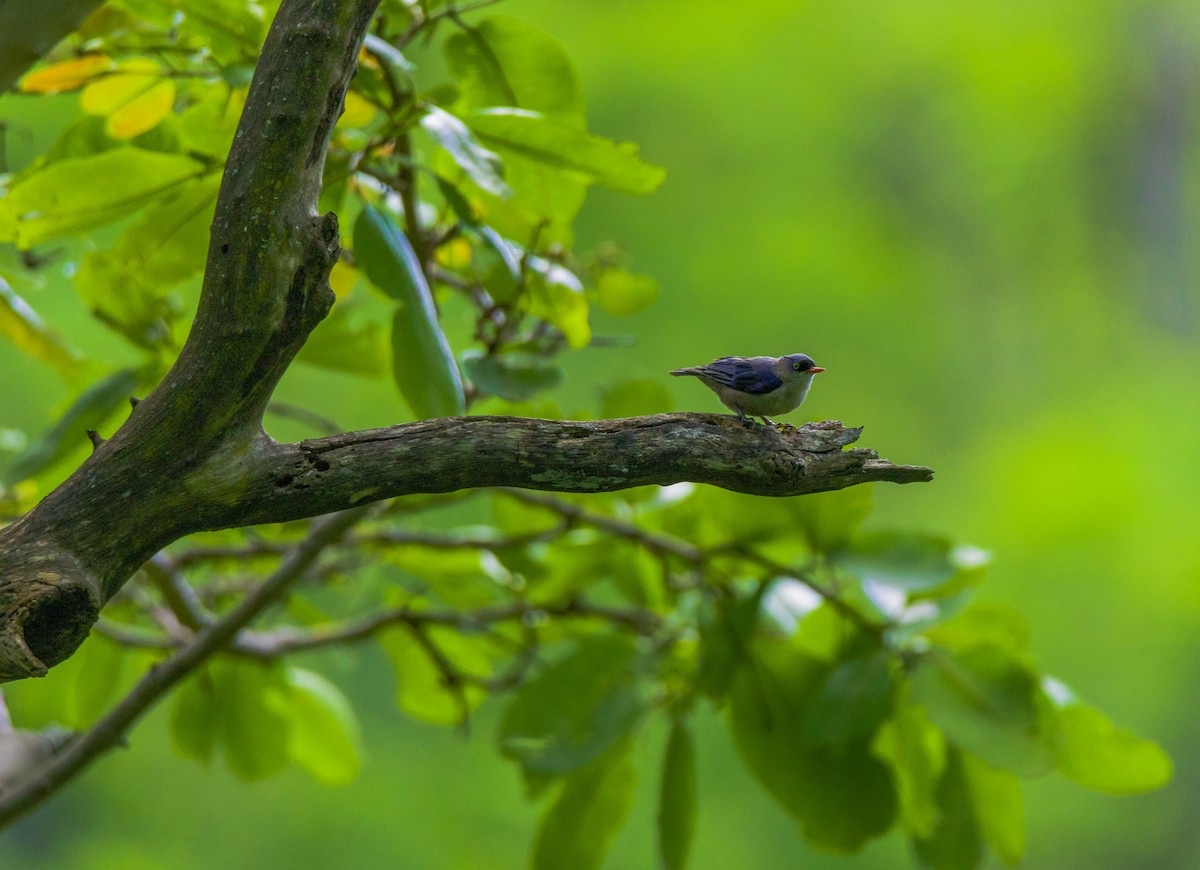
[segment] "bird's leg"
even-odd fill
[[[730,406],[736,413],[739,420],[744,424],[746,428],[751,428],[755,425],[753,420],[745,415],[743,411],[738,407]]]
[[[764,423],[771,428],[775,428],[777,426],[771,420],[764,416],[760,416]]]

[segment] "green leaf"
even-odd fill
[[[408,239],[391,217],[377,210],[372,205],[365,205],[355,223],[353,237],[355,263],[377,288],[393,300],[425,310],[424,300],[428,299],[428,308],[433,309],[432,298],[424,274]],[[436,320],[436,312],[432,312],[432,319]]]
[[[947,753],[945,770],[937,787],[938,822],[930,836],[914,838],[915,851],[922,864],[930,870],[974,870],[980,866],[985,855],[975,812],[975,807],[963,763],[964,753],[952,746]]]
[[[520,239],[531,245],[535,240],[540,249],[558,246],[567,249],[573,244],[574,232],[572,224],[586,199],[588,182],[580,177],[513,152],[502,154],[505,170],[505,179],[514,194],[506,199],[493,196],[481,190],[474,196],[489,225],[501,236],[508,239]],[[465,181],[465,188],[474,187],[469,181]]]
[[[662,516],[664,530],[688,539],[697,546],[727,548],[731,543],[760,545],[773,539],[785,539],[790,553],[783,558],[788,561],[797,551],[795,525],[789,500],[770,500],[711,487],[696,489],[688,498],[670,505]]]
[[[1067,687],[1058,681],[1047,678],[1046,688],[1058,711],[1061,748],[1056,768],[1065,776],[1085,786],[1105,793],[1118,795],[1142,793],[1163,787],[1171,780],[1173,766],[1170,758],[1158,744],[1117,726],[1100,710],[1082,701]]]
[[[838,665],[820,687],[808,705],[804,725],[805,739],[814,746],[828,747],[841,752],[856,741],[872,736],[891,711],[894,686],[886,654],[882,649],[852,658]]]
[[[167,298],[168,291],[185,280],[200,273],[204,266],[211,224],[220,178],[214,174],[182,185],[173,193],[153,203],[142,216],[125,230],[111,250],[86,254],[76,279],[76,284],[81,296],[103,322],[116,329],[138,346],[150,348],[167,344],[171,338],[168,323],[179,315],[178,305]]]
[[[939,818],[936,800],[937,787],[945,767],[946,743],[941,731],[930,722],[924,708],[908,702],[906,685],[892,716],[879,730],[873,745],[874,752],[891,766],[899,797],[901,822],[914,836],[927,838],[932,835]]]
[[[998,602],[980,602],[972,604],[966,609],[947,621],[928,629],[924,636],[937,645],[959,650],[987,644],[1006,646],[1016,652],[1028,648],[1030,632],[1027,620],[1020,612],[1011,606]]]
[[[101,635],[92,635],[73,657],[82,659],[74,681],[74,689],[69,699],[70,716],[67,723],[76,728],[84,728],[94,723],[106,712],[122,681],[130,650],[114,641]]]
[[[14,721],[25,727],[39,728],[57,724],[78,732],[89,728],[106,713],[112,700],[124,686],[126,674],[134,672],[135,663],[131,661],[145,656],[94,632],[69,659],[54,667],[44,679],[35,681],[21,681],[5,685],[4,696]]]
[[[665,178],[665,169],[642,161],[637,155],[635,146],[629,143],[619,143],[594,135],[536,112],[512,108],[494,108],[474,112],[465,119],[468,126],[483,142],[493,148],[514,153],[562,171],[588,183],[595,183],[620,192],[635,194],[648,194],[658,188]]]
[[[865,486],[855,486],[836,491],[812,494],[785,500],[786,508],[793,520],[799,527],[812,550],[821,553],[828,553],[838,548],[853,535],[872,509],[871,489]]]
[[[289,764],[289,720],[280,712],[285,706],[281,668],[275,664],[230,659],[219,661],[213,666],[222,747],[227,765],[236,776],[246,782],[274,776]]]
[[[485,245],[485,250],[493,251],[501,267],[494,270],[490,270],[486,276],[486,285],[497,302],[506,303],[514,301],[518,296],[521,289],[523,268],[521,251],[518,246],[503,237],[487,224],[478,224],[473,228]]]
[[[727,597],[722,597],[713,602],[707,600],[702,604],[698,614],[698,625],[701,643],[699,673],[697,677],[697,688],[719,702],[723,701],[743,661],[748,654],[749,645],[760,619],[761,605],[765,587],[760,587],[756,593],[743,599],[731,600]]]
[[[581,283],[576,275],[568,269],[550,261],[535,256],[525,259],[529,267],[527,274],[530,313],[559,328],[570,346],[577,349],[585,346],[590,342],[591,332],[588,315],[588,303]]]
[[[533,870],[597,870],[629,813],[634,801],[637,776],[630,755],[630,745],[626,740],[566,779],[561,791],[542,818],[537,831],[532,862]]]
[[[257,53],[266,30],[262,5],[248,0],[174,0],[169,5],[153,0],[125,0],[122,4],[141,20],[152,22],[164,30],[170,29],[184,45],[203,45],[222,61],[227,62],[240,59],[248,53]]]
[[[212,86],[193,93],[194,102],[178,115],[179,136],[186,151],[205,155],[223,161],[228,154],[245,99],[233,97],[229,88]]]
[[[472,229],[477,229],[484,225],[461,190],[450,181],[440,176],[435,176],[435,182],[446,204],[463,225]]]
[[[297,361],[320,368],[368,377],[380,377],[387,371],[389,363],[389,343],[381,325],[375,321],[354,322],[352,305],[336,303],[331,313],[315,328],[297,356]]]
[[[447,686],[445,676],[424,645],[415,638],[410,629],[398,627],[379,634],[378,641],[392,663],[397,679],[397,704],[402,711],[416,720],[437,725],[456,725],[464,721],[466,716],[484,700],[486,692],[476,684]],[[426,631],[428,642],[435,645],[439,653],[460,673],[483,677],[491,676],[492,665],[488,656],[473,642],[454,631],[445,631],[434,628]]]
[[[463,414],[466,407],[461,379],[451,350],[439,324],[431,293],[415,254],[405,236],[392,220],[368,205],[361,212],[354,229],[354,248],[357,261],[370,280],[388,295],[401,303],[394,316],[392,334],[393,358],[393,375],[403,397],[418,418],[425,419]]]
[[[665,870],[683,870],[687,865],[695,828],[697,807],[697,785],[695,741],[687,720],[680,715],[673,720],[664,757],[657,818],[659,855]]]
[[[54,239],[96,228],[137,211],[154,198],[169,192],[206,171],[201,164],[188,157],[123,146],[85,157],[66,159],[47,164],[18,180],[0,202],[0,241],[14,241],[23,249]],[[96,179],[104,179],[104,184],[96,185]]]
[[[843,853],[859,850],[870,838],[884,834],[891,826],[897,813],[897,798],[888,767],[872,755],[868,741],[849,742],[840,752],[811,745],[802,738],[807,708],[832,671],[828,665],[799,652],[787,642],[760,640],[753,646],[753,658],[741,669],[730,697],[730,724],[737,748],[749,770],[799,823],[804,837],[815,849]]]
[[[432,597],[453,607],[464,609],[497,603],[500,591],[511,587],[512,577],[492,553],[474,549],[453,549],[413,547],[386,548],[379,556],[386,564],[401,569],[412,581],[411,589],[419,595]],[[479,537],[485,537],[493,531],[481,529],[477,533]]]
[[[517,692],[503,716],[498,736],[500,751],[532,772],[561,775],[571,773],[590,763],[628,734],[645,709],[646,701],[637,681],[635,668],[636,648],[628,638],[617,635],[595,635],[579,641],[570,653],[524,684]]]
[[[649,307],[659,297],[660,289],[657,280],[647,275],[630,273],[619,269],[607,269],[600,273],[596,283],[596,295],[600,305],[608,313],[614,316],[621,317],[633,315]]]
[[[902,591],[910,598],[949,595],[982,581],[987,562],[987,554],[975,548],[960,548],[939,537],[910,533],[877,532],[858,535],[832,556],[835,564],[858,577]]]
[[[356,778],[362,766],[362,748],[358,722],[350,703],[338,687],[316,672],[288,665],[283,672],[286,692],[286,708],[290,721],[288,750],[292,760],[310,772],[317,781],[327,785],[344,785]]]
[[[562,368],[551,360],[534,353],[516,352],[486,356],[477,351],[469,351],[463,354],[463,370],[480,391],[512,401],[523,401],[544,390],[553,388],[561,382],[563,375]]]
[[[85,116],[64,128],[46,155],[46,165],[58,162],[66,158],[80,158],[119,148],[133,147],[147,151],[175,154],[189,149],[184,148],[178,128],[173,118],[169,117],[155,127],[129,140],[122,140],[111,137],[106,130],[104,117]]]
[[[586,121],[581,81],[568,53],[560,42],[527,22],[507,16],[493,16],[453,34],[445,41],[444,48],[448,71],[460,86],[462,106],[468,111],[499,106],[513,106],[537,111],[581,129]]]
[[[289,720],[279,711],[285,707],[282,675],[280,666],[242,659],[218,659],[179,688],[170,719],[173,746],[181,755],[208,762],[218,744],[222,747],[227,765],[234,774],[245,781],[261,779],[277,773],[289,764]]]
[[[429,419],[465,414],[465,399],[461,378],[448,343],[436,320],[412,306],[402,306],[397,309],[392,324],[393,375],[401,394],[418,419]]]
[[[96,383],[81,395],[52,427],[30,444],[27,449],[15,457],[12,464],[3,475],[2,482],[8,486],[31,477],[56,463],[87,442],[87,430],[98,429],[118,407],[127,403],[137,386],[138,376],[135,370],[122,370]]]
[[[0,275],[0,331],[23,353],[51,367],[67,382],[73,382],[82,374],[82,365],[76,353],[70,350],[54,332],[48,328],[29,304],[11,288],[5,279]]]
[[[964,772],[974,807],[977,826],[984,840],[1002,862],[1009,866],[1018,866],[1023,862],[1025,851],[1025,831],[1023,802],[1020,783],[1014,774],[990,767],[972,755],[963,752],[962,759]]]
[[[428,106],[420,122],[422,126],[454,160],[474,183],[491,194],[502,197],[511,196],[512,192],[503,179],[503,168],[499,157],[481,145],[461,119],[435,106]]]
[[[1026,776],[1035,776],[1045,773],[1054,766],[1056,755],[1056,726],[1054,713],[1035,676],[1023,660],[1007,647],[982,645],[959,652],[936,647],[919,658],[911,676],[913,700],[925,706],[933,722],[943,729],[949,739],[993,766]]]
[[[219,718],[213,713],[216,702],[216,688],[211,673],[206,669],[197,672],[174,692],[174,700],[169,718],[171,742],[176,752],[184,757],[207,763],[211,759],[219,740]]]
[[[463,193],[448,181],[438,176],[436,182],[445,201],[459,221],[479,238],[483,244],[481,252],[486,260],[489,251],[497,267],[483,269],[483,281],[496,302],[509,303],[517,298],[522,279],[522,252],[518,245],[504,238],[493,227],[481,222]]]

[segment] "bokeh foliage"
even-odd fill
[[[1170,768],[1158,748],[1123,731],[1033,664],[1025,622],[1010,606],[971,603],[985,561],[979,551],[925,535],[859,530],[871,505],[859,492],[806,498],[789,505],[700,490],[558,501],[558,514],[497,494],[493,504],[383,517],[324,584],[289,600],[287,620],[311,630],[390,607],[408,615],[375,637],[395,671],[399,709],[422,722],[458,724],[492,691],[515,691],[498,726],[500,752],[520,765],[530,792],[546,801],[533,853],[540,866],[589,866],[628,814],[634,792],[633,742],[652,716],[666,726],[660,837],[665,865],[682,867],[695,804],[691,717],[720,709],[743,764],[819,849],[847,852],[896,825],[912,839],[917,860],[936,867],[975,866],[985,846],[1006,863],[1020,862],[1025,846],[1017,778],[1056,769],[1092,788],[1119,793],[1159,786]],[[625,149],[586,133],[579,76],[561,46],[532,25],[488,13],[413,42],[411,57],[370,44],[329,163],[323,207],[338,209],[353,265],[334,277],[340,300],[301,358],[311,366],[368,378],[390,376],[372,395],[398,390],[415,417],[472,409],[557,414],[545,392],[562,380],[558,353],[587,345],[605,315],[634,315],[658,293],[653,281],[624,269],[625,255],[610,248],[573,256],[574,218],[589,184],[646,193],[662,176]],[[19,166],[0,209],[0,227],[30,260],[56,241],[58,255],[78,265],[74,284],[86,307],[136,349],[119,363],[77,354],[34,316],[20,290],[40,274],[10,256],[7,332],[27,354],[52,366],[80,397],[5,467],[18,511],[64,473],[85,429],[111,425],[128,392],[154,383],[180,342],[194,294],[216,177],[262,28],[257,6],[230,2],[220,38],[185,9],[175,61],[142,48],[173,23],[151,4],[110,4],[82,65],[41,71],[25,80],[30,90],[76,90],[83,116],[63,131],[42,162]],[[209,760],[218,752],[240,778],[267,777],[295,760],[323,782],[344,781],[359,765],[357,727],[339,688],[310,668],[233,659],[217,662],[180,693],[171,716],[172,741],[183,755]],[[12,706],[30,724],[86,725],[150,653],[126,651],[99,637],[49,679],[74,682],[60,691],[14,688]],[[842,213],[794,207],[791,222],[753,220],[724,236],[769,260],[786,247],[850,246],[867,218],[850,207],[870,177],[840,194]],[[658,387],[609,383],[603,403],[575,403],[574,414],[634,414],[665,409]],[[237,593],[239,564],[197,558],[192,579],[218,610]],[[927,163],[896,144],[860,157],[862,164],[907,184]],[[867,295],[898,255],[882,245],[837,279]],[[297,532],[264,530],[244,546],[234,534],[207,545],[277,552]],[[811,108],[809,137],[846,135],[838,105]],[[557,619],[579,603],[647,615],[643,625],[625,626],[612,615]],[[155,605],[153,587],[111,612],[137,629]],[[911,333],[901,361],[909,367],[931,364],[935,342]],[[946,385],[1006,406],[1003,393],[949,372]],[[401,42],[412,21],[395,3],[377,35]],[[808,274],[805,317],[834,320]],[[579,520],[576,507],[644,530],[642,536]],[[415,527],[439,539],[431,548],[386,539]],[[667,346],[702,359],[731,349],[698,350],[663,328]],[[494,630],[484,617],[515,605],[523,618]],[[117,178],[106,201],[80,180],[97,176]],[[422,621],[425,609],[464,614],[461,624]],[[659,546],[665,540],[696,549],[698,562]],[[715,249],[688,243],[697,270]],[[121,39],[101,68],[95,58],[114,33]],[[875,68],[853,54],[839,70]],[[905,442],[921,460],[925,431]],[[739,177],[709,170],[706,183]]]

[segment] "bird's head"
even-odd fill
[[[816,365],[812,358],[804,354],[791,354],[779,358],[775,365],[776,373],[785,381],[792,380],[802,377],[810,377],[826,370]]]

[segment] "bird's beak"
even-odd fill
[[[811,374],[814,374],[826,371],[826,369],[821,367],[814,367],[809,370]]]

